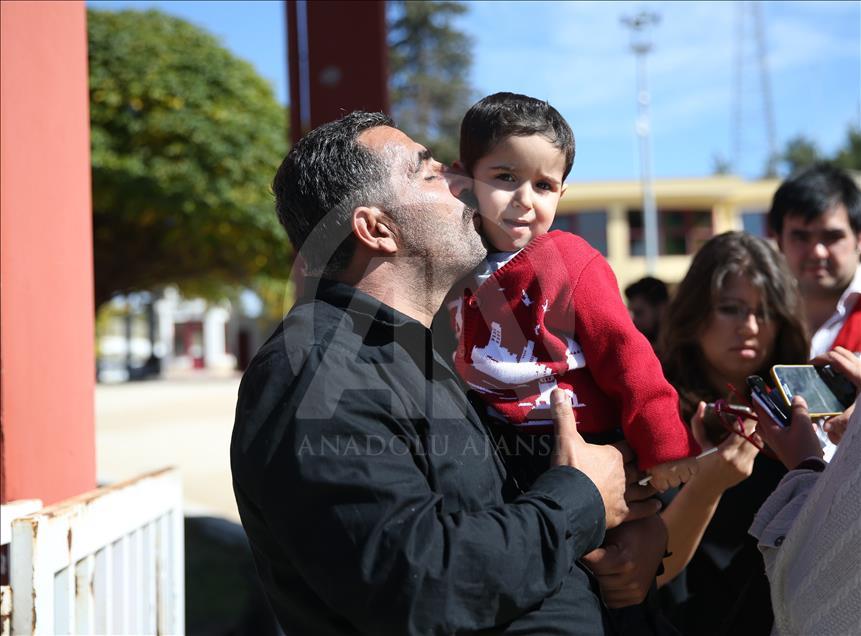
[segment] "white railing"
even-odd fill
[[[107,486],[13,520],[10,552],[11,634],[184,634],[184,557],[181,483],[177,469],[164,469],[128,481]]]
[[[34,512],[42,508],[42,501],[37,499],[19,500],[0,505],[0,545],[2,569],[0,573],[0,579],[7,581],[9,576],[9,546],[11,542],[12,530],[12,520]],[[11,590],[9,585],[0,585],[0,635],[9,636],[11,628]]]

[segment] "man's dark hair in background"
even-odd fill
[[[654,346],[657,340],[660,328],[662,314],[669,300],[669,295],[666,283],[656,278],[647,276],[627,286],[624,292],[628,302],[628,307],[633,321],[638,330],[645,335]]]
[[[834,206],[841,203],[845,206],[851,228],[856,233],[861,232],[861,192],[853,179],[846,171],[826,163],[817,163],[790,176],[776,191],[768,216],[768,224],[775,236],[780,236],[783,229],[783,223],[786,216],[801,216],[805,222],[809,222],[831,210]]]

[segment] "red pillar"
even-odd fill
[[[354,109],[389,112],[388,89],[388,57],[386,17],[386,3],[382,1],[364,0],[299,1],[287,0],[288,59],[290,86],[291,138],[294,143],[305,133],[323,123],[334,120]]]
[[[1,2],[0,9],[0,184],[0,395],[0,501],[39,497],[48,504],[95,487],[94,389],[94,309],[92,256],[86,10],[84,2]]]

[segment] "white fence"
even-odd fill
[[[10,548],[11,634],[184,634],[184,557],[181,483],[177,469],[165,469],[87,493],[14,520]]]

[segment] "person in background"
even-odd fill
[[[795,396],[791,424],[787,427],[780,426],[758,408],[757,431],[789,471],[759,510],[749,532],[757,539],[771,586],[771,596],[775,619],[775,632],[782,635],[807,634],[861,634],[861,461],[861,437],[858,408],[850,419],[844,438],[831,462],[826,465],[822,458],[822,450],[802,397]],[[845,348],[838,347],[826,355],[828,361],[861,389],[861,361]]]
[[[861,191],[849,172],[821,162],[792,175],[776,191],[768,216],[769,227],[798,282],[804,304],[804,316],[811,334],[810,359],[819,356],[839,345],[858,354],[861,349],[861,270],[858,266],[861,253]],[[817,423],[816,430],[824,446],[824,457],[827,461],[832,457],[852,409],[842,415],[830,419],[821,427]]]
[[[663,610],[684,634],[769,634],[772,623],[768,585],[756,544],[747,533],[754,515],[786,471],[780,463],[756,451],[752,420],[741,422],[750,442],[726,429],[740,424],[731,417],[723,420],[705,405],[721,399],[747,404],[746,376],[766,373],[774,363],[797,364],[807,361],[809,342],[801,318],[801,302],[793,278],[781,256],[763,240],[741,232],[730,232],[713,237],[700,249],[668,306],[660,340],[664,373],[679,393],[681,412],[706,447],[718,444],[720,451],[700,460],[698,472],[678,493],[661,514],[668,528],[670,557],[664,559],[665,573],[660,579]]]
[[[624,291],[632,321],[638,330],[645,335],[654,348],[657,343],[662,317],[669,299],[668,289],[664,282],[651,276],[647,276],[627,286]]]
[[[822,355],[836,346],[842,346],[851,351],[861,352],[861,303],[857,302],[861,291],[861,271],[858,266],[861,253],[861,192],[852,177],[845,171],[827,164],[817,164],[790,177],[776,190],[768,216],[768,224],[798,284],[804,304],[804,317],[812,335],[810,358]]]

